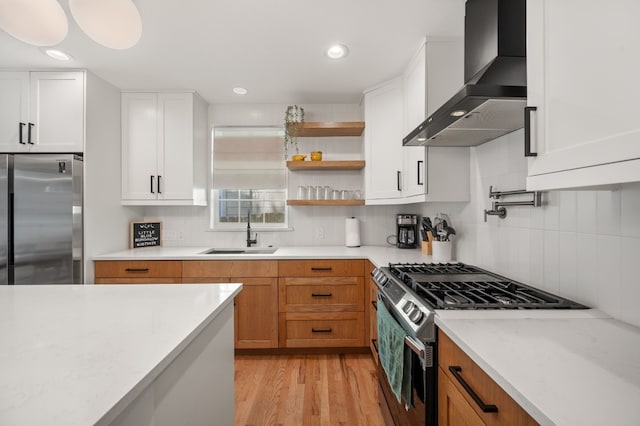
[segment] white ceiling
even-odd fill
[[[122,51],[107,49],[95,43],[79,29],[68,11],[67,0],[59,0],[69,18],[69,34],[58,47],[73,56],[73,61],[62,63],[45,56],[38,48],[18,41],[0,29],[0,68],[38,68],[79,67],[88,69],[121,89],[196,89],[209,103],[245,102],[262,103],[358,103],[363,90],[400,74],[424,37],[461,37],[463,32],[464,0],[169,0],[134,0],[144,21],[141,41],[131,49]],[[325,57],[325,49],[333,43],[343,43],[350,48],[349,57],[339,61],[331,61]],[[232,94],[232,88],[237,86],[248,88],[249,94],[242,97]]]

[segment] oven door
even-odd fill
[[[435,344],[424,344],[406,335],[405,340],[405,350],[410,350],[412,357],[412,404],[408,407],[398,402],[390,387],[386,374],[380,362],[378,362],[379,394],[380,403],[387,406],[392,417],[395,425],[416,425],[437,426],[437,390],[436,386],[437,380],[437,365],[435,361]],[[382,293],[378,292],[378,303],[384,303],[388,311],[395,317],[395,309]],[[383,343],[378,339],[378,345]]]

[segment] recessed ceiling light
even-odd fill
[[[452,112],[449,114],[453,117],[459,117],[463,116],[468,112],[464,110],[457,110]]]
[[[345,45],[339,44],[337,44],[332,46],[327,49],[326,54],[330,59],[340,59],[346,57],[348,53],[348,49]]]
[[[52,58],[62,61],[66,61],[70,59],[70,56],[64,52],[61,51],[57,49],[47,49],[43,52]]]
[[[234,89],[233,87],[233,92],[236,94],[240,95],[244,95],[248,93],[247,89],[242,87],[235,87]]]

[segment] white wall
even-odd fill
[[[640,183],[626,184],[609,191],[556,191],[543,193],[543,208],[523,207],[508,208],[507,219],[489,217],[486,224],[483,220],[483,210],[492,206],[488,197],[489,185],[500,191],[524,189],[527,163],[523,155],[523,131],[518,131],[472,149],[471,173],[472,200],[460,214],[461,225],[472,244],[465,244],[463,259],[507,276],[570,298],[602,310],[619,319],[640,326],[640,311],[637,307],[637,301],[640,297],[640,276],[637,272],[637,265],[640,258]],[[502,201],[514,201],[520,199],[512,197]]]
[[[142,210],[127,208],[120,205],[121,190],[120,151],[121,143],[120,90],[87,71],[86,92],[86,141],[84,159],[84,206],[85,282],[94,283],[93,255],[125,249],[128,245],[129,221],[141,216]]]

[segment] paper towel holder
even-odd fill
[[[355,217],[350,217],[345,219],[345,247],[361,247],[360,237],[359,220]]]

